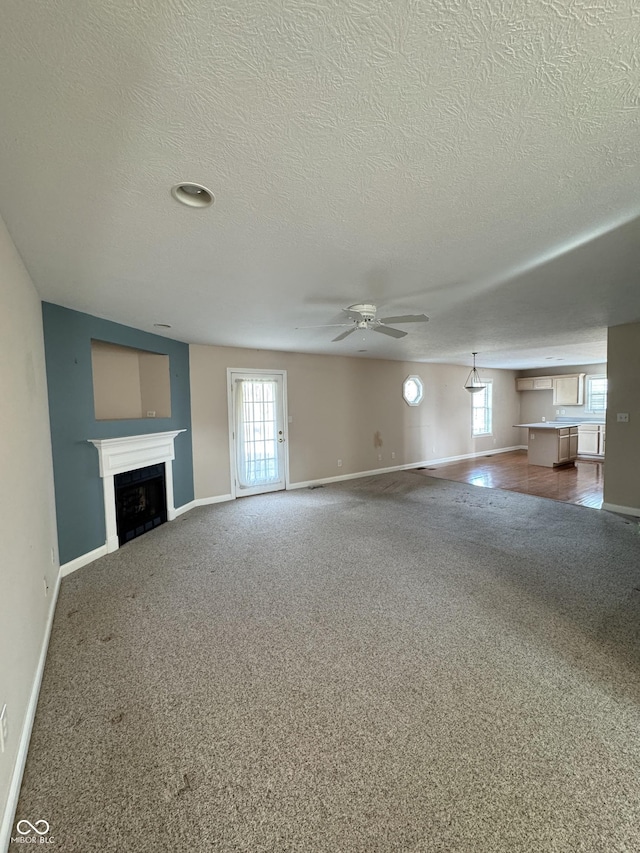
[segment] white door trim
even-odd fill
[[[289,461],[288,444],[289,440],[288,429],[288,404],[287,371],[280,369],[248,368],[233,368],[227,367],[227,374],[228,437],[229,447],[230,481],[230,493],[233,500],[237,499],[236,470],[235,451],[233,434],[234,428],[233,391],[232,374],[239,373],[246,375],[266,376],[277,376],[281,378],[283,398],[282,402],[283,414],[283,428],[285,443],[283,458],[285,491],[290,489]]]

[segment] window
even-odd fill
[[[485,381],[485,386],[483,390],[471,394],[472,408],[472,436],[474,437],[492,434],[492,383],[489,379]]]
[[[415,406],[419,405],[423,398],[423,384],[420,378],[414,374],[405,379],[403,386],[403,397],[406,403],[411,406]]]
[[[594,414],[605,414],[607,405],[607,379],[605,375],[587,375],[585,381],[585,411]]]

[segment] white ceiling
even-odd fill
[[[635,0],[228,0],[103,0],[97,2],[3,0],[0,33],[0,210],[43,299],[154,332],[154,322],[171,323],[170,336],[190,342],[328,353],[466,363],[477,349],[479,366],[518,367],[604,361],[607,326],[640,320],[640,156],[640,7]],[[398,341],[371,332],[331,344],[337,330],[296,327],[340,321],[340,308],[363,300],[376,302],[385,314],[426,312],[432,320]],[[183,180],[202,182],[216,193],[215,206],[199,211],[180,206],[170,195],[171,186]]]

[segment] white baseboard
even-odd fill
[[[188,502],[188,503],[174,509],[173,520],[183,514],[196,507],[197,505],[196,500]]]
[[[220,495],[204,498],[200,498],[196,499],[192,502],[194,507],[204,506],[218,503],[230,501],[234,500],[233,495],[229,494]]]
[[[83,567],[108,553],[108,546],[105,542],[105,544],[70,561],[60,566],[60,577],[64,577]]]
[[[414,462],[405,464],[370,470],[299,482],[289,484],[288,489],[298,489],[355,479],[403,470],[409,470],[422,467],[431,467],[457,461],[476,458],[519,450],[527,450],[526,444],[485,451],[481,451],[455,456]]]
[[[358,472],[317,479],[315,480],[303,481],[289,484],[287,489],[293,490],[328,484],[355,479],[402,470],[406,468],[416,466],[413,465],[409,466],[397,466]],[[418,465],[422,463],[415,463]]]
[[[59,590],[61,575],[61,571],[57,577],[50,601],[49,611],[45,628],[41,650],[21,732],[16,759],[4,811],[0,825],[0,851],[8,850],[10,842],[12,826],[17,806],[33,726],[46,659]]]
[[[118,549],[118,541],[116,537],[115,544],[109,541],[103,545],[74,559],[60,566],[60,576],[64,577],[87,565],[101,557]],[[190,510],[196,507],[210,503],[215,503],[232,499],[230,495],[224,495],[211,498],[194,500],[180,507],[175,510],[175,518]]]
[[[509,452],[522,449],[527,450],[526,445],[515,446],[454,456],[415,462],[407,464],[387,467],[288,484],[287,489],[292,490],[327,484],[397,471],[444,464],[457,461]],[[83,567],[110,552],[109,542],[61,566],[59,574],[63,577]],[[175,509],[175,518],[195,508],[235,500],[231,493],[203,498],[197,498]]]
[[[501,454],[518,450],[527,450],[527,445],[517,445],[508,447],[482,451],[478,451],[467,454],[429,460],[406,466],[405,469],[426,466],[432,466],[446,464],[453,462]]]
[[[119,539],[117,534],[107,538],[105,545],[106,549],[106,553],[112,553],[119,549]],[[98,555],[92,559],[97,559],[98,556],[102,556],[102,554],[98,554]]]
[[[180,507],[175,509],[175,518],[197,507],[230,501],[234,499],[231,493],[203,498],[197,498]]]
[[[640,507],[630,507],[612,504],[605,501],[600,509],[619,514],[627,515],[635,517],[640,517]]]

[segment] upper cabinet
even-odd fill
[[[553,377],[553,405],[568,406],[582,406],[584,401],[584,381],[585,373]]]
[[[584,373],[567,375],[545,376],[516,378],[516,391],[553,390],[553,405],[568,406],[582,406],[584,399]]]
[[[516,378],[516,391],[523,391],[534,390],[534,384],[533,386],[534,378]]]
[[[553,386],[553,377],[549,376],[542,376],[538,377],[516,378],[516,391],[535,390],[550,390]]]

